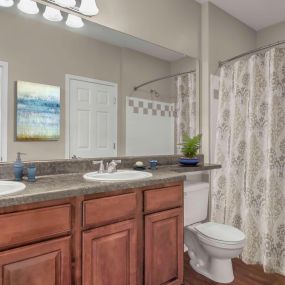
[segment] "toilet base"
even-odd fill
[[[193,269],[198,273],[218,283],[225,283],[223,284],[231,283],[234,279],[232,264],[232,263],[231,259],[219,259],[211,258],[211,259],[208,264],[203,266],[199,266],[195,260],[190,259],[190,264]]]

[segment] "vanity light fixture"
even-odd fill
[[[39,10],[37,3],[31,0],[20,0],[20,1],[17,6],[19,10],[27,14],[36,14],[40,11]]]
[[[63,18],[62,14],[61,14],[60,10],[58,10],[54,8],[47,6],[46,6],[44,14],[43,12],[43,17],[48,20],[51,21],[56,22],[60,22]]]
[[[84,24],[81,18],[77,16],[70,14],[68,14],[67,21],[66,20],[66,25],[72,28],[80,28],[84,26]]]
[[[94,16],[98,14],[99,12],[99,10],[96,3],[96,0],[82,0],[81,4],[79,8],[79,12],[87,16]]]
[[[75,6],[76,5],[76,1],[74,0],[55,0],[54,2],[58,5],[66,8],[70,8]]]
[[[96,0],[81,0],[80,6],[76,6],[76,0],[42,0],[45,2],[54,4],[51,8],[47,3],[43,15],[44,18],[50,21],[56,22],[60,22],[63,18],[61,10],[61,6],[65,8],[64,12],[68,13],[68,15],[66,22],[66,25],[72,28],[80,28],[84,26],[84,23],[81,16],[77,16],[73,14],[69,14],[68,11],[76,14],[80,14],[85,17],[91,17],[97,15],[99,12],[96,2]],[[36,2],[32,0],[20,0],[17,6],[19,10],[27,14],[36,14],[40,11]],[[0,6],[9,7],[13,6],[15,0],[0,0]]]
[[[3,7],[12,7],[14,5],[14,1],[12,0],[0,0],[0,6]]]

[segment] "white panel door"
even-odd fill
[[[117,156],[117,108],[116,89],[114,86],[72,79],[70,82],[70,157],[74,156],[85,158],[106,157]]]

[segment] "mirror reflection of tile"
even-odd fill
[[[174,153],[175,149],[175,103],[167,103],[160,101],[150,100],[133,97],[127,97],[126,104],[126,156],[147,155],[170,155]]]
[[[167,103],[156,101],[150,101],[133,97],[128,97],[127,99],[129,108],[130,107],[132,107],[132,112],[136,114],[140,114],[158,116],[174,117],[175,115],[175,104],[171,103]]]

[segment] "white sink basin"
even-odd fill
[[[26,188],[25,184],[21,183],[22,182],[6,181],[0,181],[0,196],[2,195],[6,195],[22,191],[23,190]]]
[[[152,174],[147,172],[136,171],[130,170],[118,170],[117,172],[111,173],[104,173],[92,172],[88,173],[83,176],[85,180],[91,181],[112,182],[116,182],[131,181],[144,179],[152,177]]]

